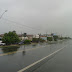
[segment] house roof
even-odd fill
[[[42,37],[48,37],[46,36],[39,36]]]

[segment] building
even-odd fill
[[[33,35],[33,38],[39,38],[39,35]]]
[[[33,36],[34,35],[27,35],[29,41],[30,39],[32,42]]]
[[[40,38],[46,41],[47,41],[47,36],[42,36],[41,34]]]
[[[24,37],[24,36],[20,34],[18,35],[20,40],[22,41],[28,39],[28,37]]]
[[[32,42],[33,36],[34,35],[26,35],[26,37],[24,37],[24,36],[20,34],[21,35],[18,35],[20,40],[31,40]]]

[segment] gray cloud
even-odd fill
[[[0,33],[2,33],[7,32],[11,30],[16,30],[19,34],[22,30],[22,32],[33,33],[44,33],[48,32],[49,33],[54,32],[60,34],[67,35],[68,37],[68,35],[72,37],[72,31],[71,33],[72,27],[71,29],[72,25],[72,19],[71,21],[72,17],[72,3],[71,5],[72,1],[70,0],[1,0],[0,3],[0,16],[4,11],[6,8],[8,11],[9,12],[5,13],[3,17],[7,19],[18,22],[18,23],[26,25],[34,28],[37,29],[37,30],[31,29],[24,26],[20,26],[16,24],[3,19],[3,18],[0,21]],[[38,30],[39,28],[41,30]]]

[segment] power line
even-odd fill
[[[5,21],[11,22],[11,23],[8,23],[9,24],[15,27],[14,30],[17,30],[15,28],[18,28],[18,30],[17,31],[21,31],[21,32],[24,31],[25,33],[26,31],[30,31],[30,30],[34,31],[33,33],[35,33],[37,31],[36,29],[29,28],[29,30],[27,29],[24,30],[24,28],[25,26],[22,25],[17,23],[17,22],[15,23],[15,22],[12,22],[5,19]],[[2,18],[4,20],[3,18]],[[7,23],[5,22],[7,24]],[[28,28],[28,27],[27,27]],[[35,30],[35,31],[34,30]]]
[[[21,23],[16,22],[5,18],[1,18],[8,21],[14,23],[23,27],[23,26],[34,30],[39,30],[41,29],[36,29],[32,27],[25,25]]]
[[[3,14],[0,16],[0,20],[2,18],[4,20],[11,22],[10,24],[12,23],[12,24],[14,23],[14,24],[18,24],[15,26],[18,27],[19,29],[22,29],[23,27],[26,27],[30,29],[33,29],[33,30],[40,30],[40,29],[36,29],[36,28],[31,27],[18,22],[4,18],[2,17],[6,11],[7,12],[7,10],[4,11]],[[19,26],[18,26],[19,25]],[[20,27],[21,26],[21,27]]]

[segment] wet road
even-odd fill
[[[46,62],[38,68],[32,72],[72,72],[72,41],[71,41],[69,42],[68,42],[67,46],[64,48],[66,49],[64,49],[57,54],[52,58]]]
[[[34,66],[30,69],[31,71],[32,72],[49,72],[47,71],[52,72],[65,72],[61,70],[67,70],[67,66],[69,70],[70,68],[71,70],[72,64],[71,65],[72,61],[72,57],[71,59],[72,49],[72,44],[71,46],[72,41],[70,40],[71,41],[58,42],[60,43],[52,44],[50,45],[45,43],[43,44],[31,45],[25,46],[25,49],[24,46],[19,47],[21,48],[14,48],[16,49],[11,48],[14,50],[10,50],[8,47],[9,50],[3,49],[5,48],[0,48],[0,71],[3,72],[15,72],[19,71],[24,68],[43,58],[48,55],[49,55],[54,52],[64,47],[65,45],[66,47],[64,49],[52,56],[48,58],[42,62],[41,62],[34,67]],[[25,50],[25,52],[22,51]],[[60,70],[60,71],[57,70],[61,69]],[[10,52],[12,53],[7,53]],[[30,71],[26,71],[29,72],[30,72]]]

